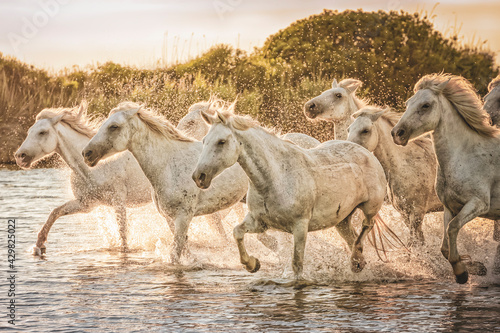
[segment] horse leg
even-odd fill
[[[493,273],[499,276],[500,272],[500,244],[497,247],[494,263]],[[495,220],[494,223],[494,228],[493,239],[498,242],[500,243],[500,224],[500,220]]]
[[[448,231],[448,226],[453,217],[453,216],[450,210],[445,207],[444,206],[443,225],[444,229],[443,233],[443,237],[442,241],[441,250],[442,255],[448,260],[449,256],[449,243],[447,229]]]
[[[121,242],[121,247],[122,251],[128,251],[127,236],[127,220],[126,207],[122,205],[118,205],[120,206],[115,207],[115,212],[117,217],[117,221],[119,226],[119,231]]]
[[[293,233],[294,239],[294,250],[293,261],[292,265],[294,273],[295,280],[301,280],[302,278],[303,266],[303,262],[306,242],[307,238],[308,228],[308,220],[302,220],[297,223],[294,229]]]
[[[341,237],[345,240],[348,245],[349,249],[352,250],[355,241],[358,237],[357,233],[354,229],[352,225],[351,220],[353,215],[352,213],[340,222],[335,226]]]
[[[80,200],[71,200],[56,208],[51,212],[47,220],[43,226],[38,233],[37,242],[33,249],[33,254],[38,255],[44,254],[46,249],[44,244],[47,240],[48,234],[51,228],[57,219],[63,216],[70,215],[78,213],[85,213],[89,212],[92,208],[92,206],[87,204],[82,203]]]
[[[253,273],[257,272],[260,268],[260,263],[258,259],[252,256],[249,256],[246,250],[244,243],[244,235],[247,233],[261,233],[266,230],[266,226],[262,224],[257,221],[248,213],[240,224],[239,224],[234,228],[233,233],[235,239],[237,244],[240,256],[240,261],[249,272]]]
[[[171,262],[174,264],[178,264],[180,258],[183,250],[187,241],[188,235],[187,236],[189,225],[192,219],[192,214],[182,214],[184,215],[177,216],[174,221],[175,228],[174,237],[174,246],[173,250],[171,254]]]
[[[410,238],[408,246],[411,247],[417,245],[424,245],[425,243],[424,235],[422,230],[423,214],[417,211],[413,211],[409,216],[410,234]]]
[[[274,252],[278,252],[278,242],[276,238],[272,236],[267,234],[266,232],[262,232],[262,233],[257,234],[256,237],[264,246]],[[245,216],[244,204],[240,202],[234,205],[233,208],[236,213],[238,217],[238,220],[242,220]]]
[[[362,253],[363,251],[363,241],[366,235],[372,230],[374,223],[373,215],[367,215],[362,223],[362,229],[358,237],[355,241],[352,249],[351,262],[351,270],[356,273],[361,272],[366,264],[366,262]]]
[[[229,210],[227,210],[226,214],[223,214],[219,211],[214,213],[207,216],[208,221],[211,225],[214,229],[215,228],[219,235],[225,240],[227,240],[227,235],[224,229],[223,224],[222,222],[224,217],[225,217],[229,214]]]
[[[448,260],[452,266],[456,278],[456,282],[462,284],[466,283],[468,280],[468,272],[465,263],[458,253],[457,244],[457,238],[459,230],[467,223],[476,217],[487,212],[489,208],[488,205],[479,199],[475,198],[466,203],[461,210],[450,222],[447,229],[449,248],[450,249]]]

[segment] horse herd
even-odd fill
[[[406,110],[402,117],[388,108],[373,107],[355,95],[362,82],[354,79],[334,80],[332,88],[307,102],[303,109],[307,118],[334,121],[335,127],[334,140],[322,143],[306,134],[292,133],[280,136],[249,117],[234,114],[235,105],[216,100],[194,104],[176,127],[158,115],[133,102],[121,102],[98,128],[88,119],[86,102],[75,108],[44,109],[38,115],[25,140],[15,155],[17,165],[28,169],[33,162],[53,152],[58,153],[72,170],[71,185],[75,198],[54,209],[39,232],[33,254],[43,255],[49,231],[59,216],[88,212],[98,205],[112,206],[116,212],[123,250],[127,249],[126,208],[146,204],[153,200],[159,213],[165,218],[174,236],[171,263],[178,263],[186,248],[188,228],[193,217],[210,214],[210,221],[219,233],[226,237],[220,221],[231,207],[243,212],[241,201],[245,198],[249,211],[234,231],[241,262],[250,273],[260,269],[260,261],[247,253],[244,242],[245,233],[256,233],[259,240],[270,249],[277,250],[277,240],[264,232],[271,228],[291,233],[294,239],[293,270],[296,280],[302,279],[304,251],[308,232],[335,226],[351,250],[351,270],[360,272],[366,264],[363,255],[363,242],[376,223],[383,223],[378,213],[387,195],[394,208],[399,211],[410,230],[410,246],[424,243],[422,220],[427,212],[444,211],[442,254],[451,264],[458,283],[467,283],[469,273],[486,275],[486,268],[481,262],[472,262],[468,255],[458,255],[457,235],[461,227],[475,218],[500,219],[500,129],[494,126],[500,119],[500,76],[490,83],[484,105],[470,83],[463,77],[445,74],[433,74],[422,77],[415,86],[414,95],[406,102]],[[358,208],[364,215],[360,234],[352,227],[351,218]],[[500,241],[500,222],[495,222],[494,240]],[[497,251],[494,271],[500,274],[500,256]]]

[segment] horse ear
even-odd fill
[[[381,110],[381,111],[371,114],[370,115],[369,117],[372,122],[375,122],[376,121],[384,114],[385,110]]]
[[[125,114],[127,118],[129,118],[135,115],[136,114],[142,109],[143,105],[141,105],[137,108],[134,108],[124,111],[124,115]]]
[[[358,80],[356,80],[351,83],[345,88],[348,92],[348,93],[353,94],[362,84],[362,82]]]
[[[335,78],[332,83],[332,88],[337,88],[338,86],[337,80]]]
[[[449,79],[437,85],[437,87],[438,91],[442,92],[450,81],[451,79],[450,77]]]
[[[50,119],[52,120],[50,120],[53,125],[57,124],[63,117],[63,114],[60,114],[52,118]]]
[[[83,115],[86,111],[88,107],[88,104],[86,100],[82,100],[78,108],[78,115]]]
[[[216,113],[219,120],[225,125],[229,124],[228,123],[228,121],[226,117],[218,111]]]
[[[216,118],[206,112],[205,110],[201,110],[201,112],[200,113],[202,118],[208,125],[212,125],[215,119]],[[208,111],[208,108],[207,109]]]

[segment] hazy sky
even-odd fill
[[[151,68],[158,60],[170,62],[199,53],[216,43],[229,43],[249,51],[255,46],[261,46],[268,36],[287,26],[294,21],[321,12],[324,8],[341,10],[362,8],[366,11],[400,9],[409,11],[432,10],[435,1],[392,0],[380,1],[325,1],[318,0],[308,1],[290,0],[286,1],[240,0],[186,0],[182,1],[158,0],[135,1],[129,0],[40,0],[36,1],[18,0],[0,1],[0,52],[17,57],[26,62],[53,69],[111,61]],[[441,31],[462,25],[461,34],[468,41],[488,39],[489,48],[500,54],[500,2],[493,0],[468,1],[462,0],[442,0],[434,11],[436,27]]]

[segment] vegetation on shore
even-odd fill
[[[422,15],[403,12],[334,11],[326,10],[322,13],[297,21],[268,38],[262,47],[249,54],[227,45],[218,45],[191,61],[166,68],[142,69],[124,66],[110,62],[87,69],[72,68],[55,75],[0,54],[0,134],[1,138],[0,163],[12,163],[14,153],[40,110],[47,107],[74,106],[84,99],[88,100],[90,115],[104,116],[121,101],[130,100],[143,103],[163,113],[175,124],[193,103],[208,99],[212,94],[229,101],[237,99],[237,111],[255,116],[265,125],[277,127],[284,132],[295,131],[312,135],[322,141],[332,138],[332,124],[307,121],[302,114],[302,107],[305,101],[329,88],[333,78],[355,77],[365,83],[359,94],[377,104],[389,105],[403,111],[404,102],[410,95],[414,84],[422,75],[442,71],[463,76],[470,80],[481,94],[485,94],[490,80],[498,75],[493,53],[480,47],[462,45],[456,36],[447,37],[435,30],[428,18]]]

